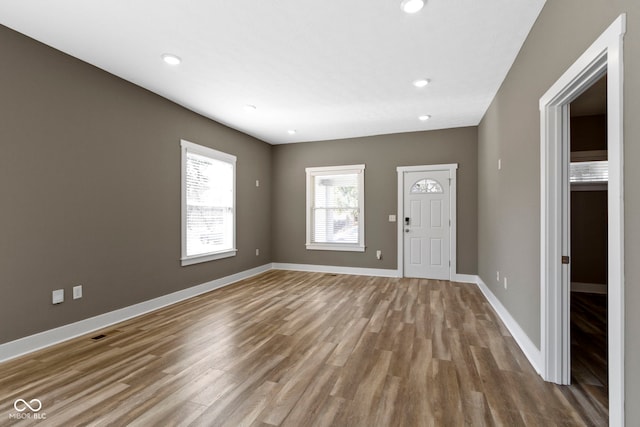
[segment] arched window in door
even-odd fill
[[[438,181],[431,179],[427,179],[420,180],[413,184],[410,191],[413,194],[419,193],[436,194],[443,193],[443,189],[441,185]]]

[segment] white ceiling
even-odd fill
[[[493,98],[546,0],[428,0],[423,10],[411,16],[401,11],[400,0],[187,0],[1,0],[0,23],[152,91],[205,116],[273,144],[352,137],[477,125]],[[162,53],[173,53],[184,59],[181,65],[172,67],[161,60]],[[430,78],[431,84],[420,90],[411,84],[419,78]],[[258,107],[253,113],[244,110],[247,103]],[[423,123],[416,117],[427,114],[433,117]],[[289,128],[298,130],[294,136],[287,133]]]

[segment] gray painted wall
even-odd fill
[[[397,267],[397,224],[388,222],[388,214],[397,214],[397,166],[458,163],[458,195],[457,199],[458,233],[457,251],[458,273],[477,274],[477,185],[477,127],[436,131],[376,136],[351,139],[273,146],[273,186],[274,190],[272,210],[274,243],[273,250],[274,262],[393,269]],[[365,241],[367,248],[365,253],[318,251],[305,250],[305,210],[306,202],[305,167],[357,164],[365,163]],[[375,256],[375,250],[382,250],[383,260],[377,260]]]
[[[0,64],[0,194],[3,202],[0,211],[0,285],[3,301],[0,317],[0,343],[5,342],[153,298],[270,262],[270,189],[271,149],[269,145],[200,116],[147,91],[0,26],[0,43],[4,57]],[[181,137],[238,156],[237,171],[238,255],[233,258],[185,267],[180,267],[180,141]],[[60,305],[51,305],[51,290],[65,288],[67,301]],[[72,285],[84,285],[84,298],[74,301],[70,298]],[[261,257],[255,257],[255,248],[261,248]],[[260,188],[255,187],[255,179],[261,179]]]
[[[481,277],[535,343],[540,343],[540,235],[540,174],[539,170],[540,142],[538,100],[541,96],[613,21],[620,13],[627,12],[627,33],[625,37],[624,139],[625,169],[625,305],[626,321],[625,338],[626,354],[625,378],[626,420],[631,423],[640,418],[640,407],[634,403],[640,401],[640,367],[635,356],[640,350],[640,311],[634,307],[640,299],[640,265],[637,261],[640,245],[640,188],[634,184],[640,181],[640,170],[631,163],[640,157],[640,121],[636,120],[640,113],[640,54],[640,2],[633,0],[602,1],[596,0],[548,0],[545,6],[493,102],[479,126],[478,214],[479,218],[479,273]],[[509,277],[509,289],[505,290],[495,280],[496,269]],[[499,172],[496,166],[498,157],[503,159],[503,169]]]

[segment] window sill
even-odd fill
[[[341,251],[364,252],[365,250],[365,246],[361,246],[357,244],[353,245],[349,244],[328,244],[310,243],[306,243],[306,250],[313,250],[336,251]]]
[[[220,259],[236,256],[237,249],[226,250],[226,251],[211,253],[207,254],[181,258],[181,265],[186,266],[210,261]]]

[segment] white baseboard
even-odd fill
[[[40,349],[54,345],[89,333],[152,311],[234,283],[272,269],[271,263],[241,272],[169,294],[83,320],[39,333],[0,345],[0,362],[6,361]]]
[[[585,283],[577,282],[571,282],[571,291],[574,292],[588,293],[603,294],[608,294],[608,288],[606,284]]]
[[[372,276],[385,277],[400,277],[398,271],[393,269],[380,269],[366,268],[348,267],[336,266],[316,265],[302,264],[280,263],[272,263],[273,269],[309,272],[315,272],[339,274]]]
[[[538,347],[533,343],[525,332],[498,299],[485,284],[480,277],[477,277],[477,284],[480,289],[509,331],[537,373],[541,375],[543,366],[542,361],[542,354]]]
[[[462,274],[454,274],[452,278],[451,277],[451,281],[456,282],[477,284],[478,282],[478,276],[476,275]]]

